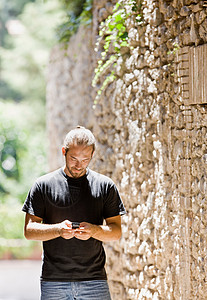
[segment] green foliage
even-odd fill
[[[65,13],[59,0],[52,0],[48,1],[38,0],[35,1],[19,0],[4,1],[0,3],[4,3],[4,11],[10,6],[15,8],[9,11],[9,18],[16,18],[23,27],[24,33],[17,35],[8,35],[7,31],[4,40],[8,42],[0,45],[1,76],[0,77],[0,216],[0,258],[4,257],[5,253],[9,253],[16,258],[23,258],[31,253],[34,243],[25,240],[23,236],[24,213],[21,210],[22,205],[32,184],[36,178],[47,172],[47,162],[46,157],[47,145],[47,141],[45,129],[45,81],[46,69],[51,49],[57,41],[55,34],[55,29],[61,22]],[[9,19],[5,18],[4,23],[5,28],[5,22]],[[19,11],[16,10],[19,3]]]
[[[0,221],[0,237],[3,238],[1,237],[8,239],[22,239],[23,237],[24,219],[24,215],[21,211],[21,206],[14,203],[13,202],[13,206],[9,207],[5,205],[4,204],[0,206],[0,212],[1,216]],[[4,221],[7,220],[7,222]]]
[[[20,91],[17,91],[12,88],[6,81],[2,79],[1,81],[0,79],[0,97],[1,99],[5,99],[9,98],[10,99],[15,99],[13,100],[17,101],[21,100],[22,96]]]
[[[24,220],[24,215],[21,211],[21,206],[16,204],[17,203],[13,203],[10,207],[4,204],[0,206],[0,216],[1,214],[0,223],[0,259],[8,255],[9,257],[14,258],[24,258],[28,257],[32,254],[34,246],[36,246],[36,242],[26,241],[23,236]]]
[[[73,12],[76,17],[78,17],[81,13],[83,10],[84,5],[85,1],[86,0],[61,0],[64,5],[65,9],[68,11],[69,11]]]
[[[11,17],[17,17],[23,10],[25,5],[30,2],[35,2],[35,0],[12,0],[6,1],[4,0],[4,5],[2,5],[4,9],[4,11],[7,11],[8,16]]]
[[[17,129],[15,125],[12,121],[13,120],[4,120],[3,123],[1,120],[0,126],[0,133],[1,131],[0,140],[0,169],[3,173],[5,175],[8,177],[14,177],[17,181],[19,177],[18,164],[19,158],[18,151],[19,153],[21,147],[20,140],[20,136],[21,134]],[[2,121],[2,114],[1,112],[1,119]]]
[[[45,132],[43,125],[42,118],[44,121],[44,110],[39,112],[39,105],[34,105],[31,107],[29,103],[24,102],[16,103],[12,101],[0,101],[0,216],[0,258],[8,254],[16,258],[24,258],[32,253],[32,249],[35,244],[24,240],[23,234],[24,214],[21,210],[22,204],[25,199],[29,189],[36,178],[41,175],[47,172],[47,167],[46,152],[47,146]]]
[[[97,93],[97,96],[95,100],[95,104],[97,103],[98,99],[107,86],[116,79],[115,70],[117,60],[123,53],[129,52],[131,48],[128,41],[127,20],[132,16],[130,15],[135,14],[137,22],[141,22],[141,0],[138,5],[136,0],[118,0],[115,6],[112,14],[101,24],[101,28],[99,32],[99,38],[95,50],[98,52],[102,46],[101,54],[101,58],[98,62],[98,66],[95,70],[95,74],[94,78],[92,82],[93,87],[99,84],[100,86],[100,81],[101,77],[105,76],[105,79],[101,85]]]
[[[57,29],[57,34],[59,42],[63,43],[67,43],[70,39],[72,35],[74,35],[77,31],[81,23],[83,25],[87,25],[91,24],[92,18],[92,6],[93,0],[62,0],[64,3],[67,14],[65,22],[60,25]]]
[[[21,140],[24,133],[20,130],[19,130],[14,119],[10,118],[6,115],[3,103],[0,103],[0,180],[0,189],[1,203],[4,199],[4,196],[9,194],[9,187],[6,183],[6,179],[10,179],[15,182],[19,181],[20,174],[19,167],[20,155],[24,146]]]
[[[0,12],[1,10],[0,19],[0,45],[5,47],[7,43],[6,42],[6,38],[8,34],[6,27],[6,23],[8,20],[16,18],[23,10],[24,6],[29,2],[33,2],[36,0],[11,0],[7,1],[5,0],[1,0],[0,3]]]
[[[19,18],[19,20],[24,29],[23,35],[10,36],[10,48],[0,48],[1,72],[0,85],[4,85],[4,89],[0,96],[5,99],[10,98],[10,99],[19,100],[25,99],[35,101],[40,101],[44,102],[45,98],[45,82],[46,68],[49,58],[50,49],[57,41],[55,35],[55,29],[60,22],[64,14],[62,7],[59,2],[59,0],[51,0],[45,3],[41,0],[36,0],[36,2],[25,5],[24,10]]]
[[[57,28],[57,34],[60,43],[66,43],[70,40],[71,36],[75,34],[76,33],[79,26],[79,21],[78,19],[73,12],[69,11],[67,13],[67,20]]]
[[[175,55],[180,48],[180,47],[177,43],[173,43],[173,49],[167,52],[168,55],[172,54]]]
[[[46,156],[45,154],[47,145],[44,141],[46,140],[44,129],[41,119],[45,117],[38,110],[40,106],[33,106],[32,111],[28,103],[15,103],[6,101],[8,102],[0,102],[0,203],[8,203],[14,200],[19,203],[23,202],[30,186],[35,178],[46,172],[47,165]]]

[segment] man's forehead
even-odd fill
[[[88,153],[90,154],[93,150],[93,146],[83,145],[71,144],[73,145],[70,145],[68,150],[70,154],[71,153]]]

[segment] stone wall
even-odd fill
[[[111,12],[111,8],[118,1],[95,1],[94,2],[94,13],[93,28],[81,31],[70,41],[66,57],[60,49],[54,49],[51,58],[48,86],[48,128],[50,140],[51,169],[60,165],[58,149],[63,134],[79,122],[93,130],[98,140],[99,146],[93,166],[96,170],[112,177],[118,186],[128,214],[122,218],[123,237],[120,241],[106,244],[108,274],[113,300],[148,299],[181,299],[185,300],[198,299],[206,300],[207,290],[206,236],[207,214],[206,195],[207,189],[206,175],[207,169],[207,100],[204,92],[200,92],[202,77],[200,72],[193,69],[204,70],[207,54],[205,47],[207,40],[207,14],[206,1],[178,0],[142,0],[142,26],[138,25],[133,14],[128,23],[129,43],[134,47],[118,59],[116,73],[117,79],[102,93],[97,105],[93,109],[93,101],[96,89],[90,88],[94,70],[101,50],[97,54],[93,50],[100,24]],[[196,62],[192,69],[192,61]]]

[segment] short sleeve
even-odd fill
[[[105,201],[104,202],[104,214],[103,212],[104,219],[120,215],[126,214],[126,212],[123,203],[121,199],[118,191],[115,185],[116,184],[112,184],[108,189]]]
[[[30,190],[28,194],[24,204],[21,210],[29,214],[42,218],[44,218],[44,213],[45,209],[43,195],[41,191],[40,187],[38,183],[35,183]]]

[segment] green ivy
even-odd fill
[[[128,41],[127,21],[134,13],[136,16],[136,21],[141,23],[142,17],[140,12],[141,10],[141,0],[137,5],[137,1],[133,0],[119,0],[116,4],[113,10],[113,14],[108,17],[105,21],[101,23],[101,28],[99,32],[99,38],[97,42],[95,51],[99,52],[98,51],[102,44],[104,44],[102,50],[101,54],[101,58],[98,62],[98,66],[95,70],[95,75],[92,82],[93,87],[97,86],[102,76],[106,76],[101,86],[98,91],[96,96],[95,103],[96,104],[98,99],[107,86],[116,79],[115,70],[117,60],[122,54],[123,48],[125,53],[130,51],[131,48]]]
[[[80,25],[87,25],[91,24],[92,20],[92,12],[93,0],[64,0],[65,8],[67,12],[66,19],[66,21],[57,28],[57,32],[58,40],[61,43],[67,43],[70,39],[77,31]]]

